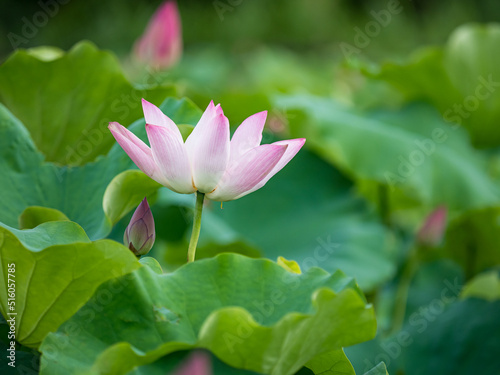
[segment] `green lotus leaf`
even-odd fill
[[[106,215],[112,225],[116,224],[120,219],[137,206],[145,197],[155,193],[163,185],[161,185],[139,170],[127,170],[114,177],[107,187],[103,197],[103,207]]]
[[[44,156],[37,150],[23,124],[10,113],[5,107],[0,104],[0,168],[4,176],[0,181],[0,221],[12,227],[18,226],[18,218],[28,206],[40,206],[59,210],[71,220],[80,224],[92,240],[104,237],[109,233],[112,221],[116,221],[118,216],[132,208],[136,198],[132,184],[127,185],[127,191],[120,190],[114,183],[110,188],[112,192],[120,192],[116,197],[108,195],[103,209],[103,196],[107,187],[116,175],[136,166],[116,142],[108,154],[99,158],[96,162],[72,168],[58,166],[44,160]],[[196,123],[202,113],[190,100],[169,98],[159,107],[177,123]],[[131,130],[143,139],[146,139],[144,120],[139,120],[130,126]],[[140,180],[150,188],[155,182]],[[131,171],[132,175],[141,173]]]
[[[291,131],[294,136],[305,136],[309,147],[315,150],[327,160],[346,172],[356,180],[361,191],[372,199],[380,198],[380,187],[384,186],[388,195],[388,206],[390,210],[427,207],[434,207],[440,204],[445,204],[451,209],[468,209],[497,204],[500,196],[498,188],[487,174],[486,161],[470,146],[466,132],[459,128],[455,128],[444,122],[438,112],[427,105],[415,103],[399,111],[389,111],[359,112],[345,108],[329,99],[305,95],[280,96],[275,99],[279,106],[296,111],[296,117],[291,117]]]
[[[497,270],[493,270],[478,275],[466,284],[463,289],[461,293],[461,298],[481,298],[489,301],[493,301],[500,300],[500,278],[499,274]]]
[[[55,58],[46,59],[25,50],[16,50],[0,67],[0,100],[27,128],[37,148],[45,156],[45,160],[62,165],[82,165],[109,151],[115,141],[107,128],[109,122],[114,120],[126,125],[142,117],[141,97],[159,104],[168,96],[174,95],[175,91],[172,87],[134,87],[124,76],[118,60],[112,53],[98,50],[91,42],[80,42],[67,53]]]
[[[58,210],[52,208],[36,206],[30,206],[25,209],[22,213],[19,218],[19,229],[32,229],[43,223],[51,221],[70,221],[63,213]]]
[[[40,251],[52,245],[65,245],[77,242],[90,242],[90,241],[83,229],[77,223],[66,221],[62,221],[58,222],[49,222],[41,224],[35,228],[27,230],[19,230],[0,223],[0,227],[14,235],[23,247],[32,251]]]
[[[279,256],[277,260],[277,264],[281,266],[288,271],[291,272],[299,274],[302,273],[300,267],[296,261],[292,260],[288,260],[285,258],[281,256]]]
[[[309,361],[306,365],[307,368],[313,371],[314,374],[323,375],[355,375],[354,369],[342,349],[340,349],[331,352],[316,356],[316,357]]]
[[[500,42],[500,25],[492,23],[487,25],[470,24],[462,26],[455,30],[443,48],[427,48],[418,52],[405,64],[386,63],[372,76],[385,80],[401,90],[409,100],[422,99],[430,102],[438,108],[446,121],[462,125],[470,132],[473,143],[482,147],[491,147],[500,145],[500,131],[497,125],[500,120],[500,107],[497,103],[500,99],[500,52],[495,48]]]
[[[2,225],[0,229],[0,309],[4,318],[9,313],[16,312],[16,340],[25,346],[37,348],[47,333],[55,330],[85,304],[100,284],[112,278],[126,274],[141,266],[135,256],[125,247],[113,241],[105,240],[91,242],[78,224],[67,221],[44,223],[33,229],[18,230]],[[7,285],[13,283],[15,287],[15,305],[10,304]],[[8,269],[15,269],[14,278],[8,279]]]
[[[139,261],[142,265],[147,266],[153,270],[155,272],[162,275],[163,271],[160,264],[159,263],[155,258],[151,257],[147,256],[149,257],[141,257],[139,260]]]
[[[62,57],[65,55],[65,51],[57,47],[51,46],[37,46],[24,50],[27,54],[36,58],[42,61],[51,61]]]
[[[145,266],[122,278],[112,279],[100,287],[93,298],[55,333],[48,335],[40,348],[43,360],[41,374],[125,374],[139,366],[148,364],[172,352],[195,348],[205,348],[231,366],[266,374],[292,374],[315,358],[374,337],[376,328],[373,309],[367,305],[355,282],[339,271],[330,274],[318,268],[312,268],[302,274],[291,273],[270,260],[248,258],[237,254],[221,254],[216,257],[190,263],[169,274],[160,275]],[[125,278],[128,286],[113,297],[93,319],[89,319],[89,312],[98,301],[98,296],[112,292]],[[338,356],[333,356],[331,361],[338,361]]]
[[[365,373],[364,375],[388,375],[387,369],[385,364],[386,363],[382,362],[380,363],[372,369]]]
[[[455,89],[447,71],[442,63],[444,56],[444,52],[442,48],[438,47],[426,47],[411,54],[409,61],[403,64],[390,62],[387,62],[377,68],[371,66],[370,69],[364,68],[364,73],[371,77],[383,80],[387,82],[403,94],[404,100],[408,101],[423,100],[429,101],[437,108],[446,110],[451,103],[458,103],[464,99],[460,97],[460,93]]]

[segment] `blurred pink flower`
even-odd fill
[[[212,100],[185,143],[176,124],[157,107],[143,99],[142,103],[146,122],[146,130],[151,147],[149,147],[126,128],[115,122],[110,123],[109,128],[118,143],[141,170],[157,182],[178,193],[189,194],[198,191],[205,194],[208,198],[218,201],[227,201],[240,198],[262,187],[293,158],[305,143],[305,138],[280,141],[270,144],[260,145],[267,114],[267,110],[248,117],[236,130],[231,140],[229,123],[220,105],[215,106]]]
[[[201,351],[193,351],[187,358],[175,371],[172,375],[212,375],[211,360],[209,354],[205,352]]]
[[[420,230],[417,235],[417,242],[420,244],[434,247],[439,245],[443,238],[445,232],[446,226],[447,210],[445,206],[440,206],[429,214]]]
[[[124,243],[135,255],[139,256],[147,254],[152,247],[155,241],[155,230],[154,219],[146,198],[144,198],[134,213],[124,233]]]
[[[160,6],[151,19],[144,33],[134,46],[134,53],[137,60],[150,66],[155,69],[166,69],[176,64],[180,59],[182,52],[182,30],[180,17],[176,2],[171,0],[165,2]]]

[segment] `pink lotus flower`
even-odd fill
[[[175,1],[166,1],[160,7],[153,16],[148,25],[142,37],[136,43],[134,47],[134,53],[136,58],[140,61],[156,69],[166,69],[176,64],[180,59],[182,52],[182,32],[180,16],[178,10],[177,5]]]
[[[237,129],[231,139],[228,119],[224,115],[221,106],[210,103],[185,143],[178,128],[172,120],[161,112],[159,108],[143,99],[142,102],[150,148],[126,128],[115,122],[110,123],[109,128],[118,143],[141,170],[157,182],[178,193],[189,194],[197,191],[216,201],[227,201],[240,198],[264,186],[268,180],[284,167],[296,154],[304,144],[305,139],[295,139],[260,145],[263,130],[267,115],[266,111],[255,114],[246,119]]]
[[[433,247],[438,246],[442,240],[445,232],[446,226],[447,210],[445,206],[440,206],[430,213],[417,235],[417,242],[423,245]]]

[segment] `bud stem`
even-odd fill
[[[419,266],[418,248],[412,248],[402,269],[398,286],[396,290],[394,310],[392,322],[392,328],[390,332],[390,335],[394,334],[402,329],[405,321],[409,290],[414,277]]]
[[[194,214],[193,227],[190,241],[188,249],[188,262],[191,262],[195,260],[195,255],[198,241],[201,227],[201,221],[202,213],[204,198],[205,194],[198,191],[196,194],[196,201]]]

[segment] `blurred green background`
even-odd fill
[[[400,102],[379,83],[372,83],[370,90],[363,90],[365,79],[355,71],[342,67],[346,57],[351,64],[359,62],[405,61],[416,48],[429,45],[443,45],[454,29],[467,22],[488,23],[500,20],[500,4],[494,0],[472,1],[403,1],[285,0],[230,0],[198,1],[178,1],[183,26],[184,54],[180,64],[165,74],[164,80],[177,83],[179,96],[186,95],[203,109],[210,99],[226,103],[231,124],[240,123],[249,113],[269,108],[271,104],[260,95],[252,96],[245,113],[231,109],[233,103],[249,98],[249,94],[266,91],[295,92],[301,89],[314,94],[332,96],[338,100],[362,108],[381,105],[393,106]],[[81,40],[90,40],[101,49],[108,49],[117,54],[130,78],[139,82],[145,78],[137,75],[130,56],[133,44],[142,34],[151,16],[162,1],[117,1],[40,0],[36,1],[3,1],[0,10],[0,61],[4,60],[14,49],[46,45],[54,46],[67,50]],[[380,27],[368,30],[377,13],[381,18],[391,7],[398,10]],[[364,45],[366,39],[360,38],[360,32],[375,32]]]
[[[187,50],[204,45],[218,45],[230,52],[248,51],[263,44],[268,44],[284,46],[301,53],[308,52],[320,52],[339,57],[339,42],[352,42],[355,33],[354,26],[363,27],[371,18],[370,12],[385,9],[390,1],[342,0],[231,0],[209,1],[182,0],[178,2],[183,22],[183,35]],[[100,0],[65,0],[63,5],[56,1],[58,10],[48,17],[46,25],[37,27],[37,31],[19,46],[25,48],[46,44],[68,49],[81,39],[89,39],[104,49],[111,49],[120,56],[127,55],[133,42],[141,35],[150,17],[162,1]],[[454,28],[466,22],[492,22],[500,20],[500,4],[496,0],[464,1],[401,0],[403,11],[362,51],[365,56],[376,59],[391,57],[401,58],[418,46],[425,44],[442,44]],[[22,36],[22,29],[26,22],[33,22],[33,15],[42,10],[39,3],[52,4],[49,0],[31,1],[26,0],[14,1],[3,0],[0,6],[0,58],[5,58],[13,49],[8,37],[10,32]]]
[[[430,328],[420,332],[410,319],[439,298],[445,281],[463,284],[488,271],[496,275],[500,264],[500,131],[500,96],[498,91],[460,119],[465,125],[457,128],[444,117],[447,110],[474,93],[479,77],[500,81],[500,28],[471,28],[454,35],[453,43],[446,42],[457,27],[469,23],[486,24],[500,21],[500,2],[493,0],[444,1],[224,0],[216,1],[179,1],[185,47],[181,62],[174,68],[154,76],[161,83],[175,83],[178,96],[187,96],[203,109],[211,98],[221,103],[233,127],[251,114],[267,109],[269,113],[264,143],[285,137],[307,137],[306,148],[260,191],[220,208],[216,203],[206,206],[198,256],[211,256],[220,251],[232,251],[275,259],[280,255],[297,260],[302,267],[320,266],[329,271],[339,268],[356,277],[369,301],[375,304],[379,328],[376,340],[346,350],[358,373],[384,359],[392,374],[446,374],[495,373],[500,367],[494,360],[499,347],[500,325],[492,317],[498,316],[500,301],[483,298],[456,299],[426,321]],[[142,33],[160,1],[68,1],[64,6],[54,1],[3,1],[0,6],[0,62],[14,50],[12,40],[20,49],[49,44],[67,50],[84,38],[117,54],[128,77],[137,84],[149,77],[139,74],[130,57],[133,44]],[[153,253],[168,271],[184,263],[192,215],[193,197],[175,194],[163,188],[153,200],[153,211],[159,230]],[[78,204],[67,215],[88,229],[103,219],[101,194],[115,173],[96,170],[95,187],[75,183],[66,188],[80,198],[74,201],[96,209],[86,218]],[[416,151],[415,141],[429,139],[435,127],[445,129],[449,137],[395,190],[386,178],[386,172],[396,172],[401,165],[399,157],[407,158]],[[416,241],[416,233],[429,213],[439,205],[448,207],[448,228],[443,241],[428,248]],[[355,41],[377,15],[386,14],[389,7],[402,8],[361,47]],[[321,262],[313,257],[323,241],[329,244],[333,255]],[[22,114],[30,93],[24,92],[8,104]],[[110,237],[120,242],[131,213],[111,231]],[[413,343],[403,347],[395,343],[400,332],[410,332]],[[56,189],[53,197],[42,202],[64,212]],[[49,15],[41,26],[30,27],[43,7]],[[440,46],[415,57],[414,52],[423,46]],[[137,122],[133,130],[144,138],[144,122]],[[342,48],[357,48],[347,61]],[[57,92],[48,107],[58,109]],[[176,104],[165,103],[163,109],[175,112]],[[95,192],[92,202],[87,200],[88,189]],[[89,61],[101,62],[89,51]],[[105,133],[109,145],[115,143],[110,134]],[[18,211],[8,217],[16,223]],[[110,146],[95,153],[105,155]],[[13,167],[10,175],[17,176],[19,171]],[[43,146],[51,148],[50,138]]]

